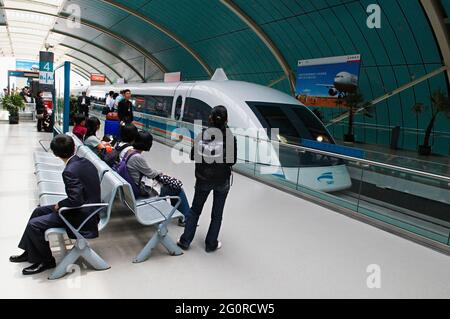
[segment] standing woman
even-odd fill
[[[188,249],[195,235],[197,225],[205,203],[211,191],[213,191],[213,203],[210,227],[205,241],[206,247],[206,252],[212,252],[220,249],[222,245],[218,238],[222,222],[223,211],[228,193],[230,189],[230,182],[232,171],[232,166],[236,164],[237,158],[237,142],[227,125],[228,123],[228,116],[227,109],[223,106],[217,106],[212,111],[209,118],[209,128],[205,130],[195,139],[191,154],[191,159],[195,160],[196,166],[195,172],[196,180],[195,193],[190,215],[187,219],[184,233],[177,244],[184,250]]]
[[[44,120],[44,116],[45,108],[43,100],[43,91],[39,91],[36,97],[36,102],[35,100],[36,105],[37,123],[37,128],[38,132],[41,132],[42,130]]]

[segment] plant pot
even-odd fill
[[[420,145],[419,148],[419,154],[422,155],[427,156],[431,155],[432,148],[431,147],[431,146],[424,145]]]
[[[9,116],[9,124],[19,124],[19,116]]]
[[[345,134],[344,137],[344,142],[354,143],[355,142],[355,138],[354,134]]]

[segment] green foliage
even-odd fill
[[[447,114],[445,115],[450,116],[450,98],[444,94],[441,90],[435,90],[430,97],[430,99],[431,105],[427,107],[423,103],[419,103],[415,104],[412,108],[412,111],[418,114],[422,114],[427,108],[431,108],[432,115],[433,117],[437,116],[441,112]]]
[[[429,123],[425,132],[424,146],[429,146],[430,139],[437,117],[440,113],[444,113],[450,120],[450,98],[444,93],[440,90],[435,90],[430,97],[430,101],[431,103],[429,107],[426,106],[422,103],[417,103],[412,107],[412,111],[419,115],[423,113],[427,108],[430,108],[432,115],[430,119]]]
[[[14,93],[3,97],[2,102],[2,107],[8,111],[10,116],[18,116],[19,112],[20,109],[25,107],[25,103],[23,99],[19,94]]]
[[[344,139],[350,139],[347,141],[354,141],[353,131],[354,119],[354,114],[360,109],[362,109],[363,115],[368,117],[372,117],[373,109],[373,104],[365,101],[364,97],[358,89],[356,92],[346,94],[342,99],[348,109],[348,132]]]

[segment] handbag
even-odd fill
[[[170,188],[176,191],[181,191],[183,184],[181,181],[173,177],[166,175],[163,174],[156,177],[155,180],[162,184],[162,185]]]
[[[160,193],[159,194],[158,190],[153,187],[142,182],[140,186],[140,197],[147,198],[149,198],[158,197]]]
[[[44,118],[44,114],[37,114],[36,117],[38,120],[43,120]]]

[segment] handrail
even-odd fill
[[[39,143],[41,146],[45,151],[46,152],[50,151],[49,150],[49,149],[46,148],[43,144],[43,142],[52,142],[48,140],[39,140]]]
[[[432,173],[417,170],[384,163],[345,155],[320,150],[298,145],[287,144],[272,140],[268,140],[257,138],[258,144],[260,141],[269,143],[273,143],[297,150],[301,152],[308,152],[315,153],[321,155],[329,156],[346,160],[356,162],[359,164],[365,164],[373,166],[378,166],[389,169],[397,170],[403,172],[440,180],[449,183],[450,187],[450,177],[439,175]],[[236,136],[245,137],[249,137],[244,135],[234,134]]]
[[[378,130],[383,131],[391,131],[396,127],[394,126],[381,125],[373,124],[369,123],[355,122],[353,127],[362,127],[366,129]],[[408,127],[401,127],[400,130],[406,133],[413,134],[419,134],[424,135],[426,130],[424,129],[420,129]],[[442,136],[448,138],[450,138],[450,133],[448,132],[433,130],[432,134],[436,136]],[[349,125],[346,123],[340,122],[336,124],[339,126],[345,126]]]

